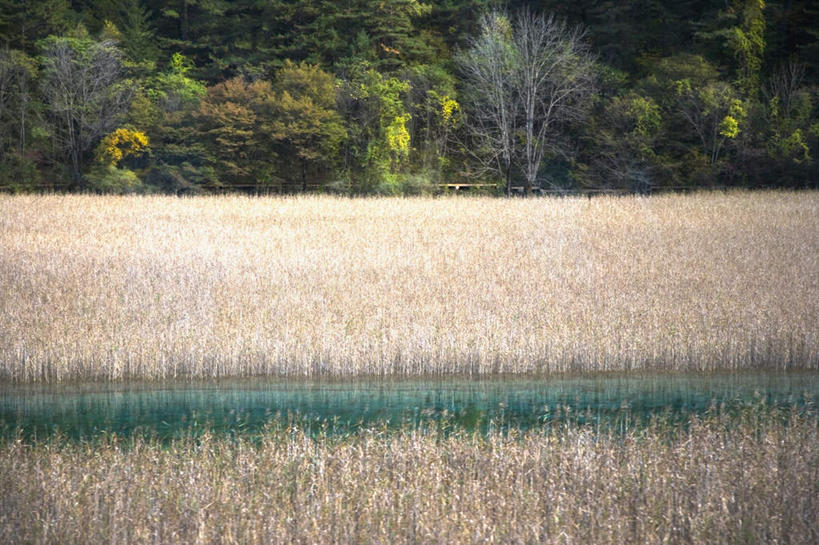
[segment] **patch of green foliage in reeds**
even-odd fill
[[[166,443],[136,438],[127,440],[110,437],[85,444],[54,438],[32,443],[19,438],[0,442],[0,543],[391,543],[614,543],[817,543],[819,537],[819,422],[814,411],[769,408],[761,404],[732,415],[718,411],[680,423],[659,419],[647,426],[598,433],[591,427],[569,422],[540,430],[473,433],[449,429],[441,422],[394,432],[374,427],[344,436],[311,436],[285,422],[273,423],[263,434],[241,438],[207,434]]]
[[[305,376],[536,373],[669,369],[678,371],[819,368],[819,192],[714,193],[642,197],[503,199],[469,198],[354,199],[314,196],[277,198],[203,197],[0,196],[0,380],[20,382],[274,375]]]

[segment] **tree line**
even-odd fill
[[[646,192],[668,188],[723,187],[817,187],[816,158],[819,148],[819,7],[809,0],[625,0],[619,1],[371,0],[171,0],[0,0],[0,189],[15,191],[59,190],[167,193],[328,191],[353,194],[405,194],[434,192],[444,183],[472,184],[498,192],[610,190]]]

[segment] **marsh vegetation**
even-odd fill
[[[256,198],[218,197],[183,199],[168,197],[0,196],[0,377],[7,382],[195,378],[260,375],[314,376],[535,373],[641,370],[816,369],[819,364],[819,194],[811,192],[738,193],[651,197],[552,198],[528,200],[432,198],[353,200],[329,197]]]
[[[172,378],[189,385],[202,380],[223,391],[228,377],[263,377],[269,381],[365,379],[382,389],[388,381],[492,378],[549,381],[596,372],[650,372],[706,380],[717,373],[756,370],[787,383],[801,370],[810,387],[816,382],[819,312],[819,195],[809,192],[733,193],[651,197],[509,199],[474,198],[350,199],[314,196],[280,198],[32,196],[0,197],[0,377],[4,393],[53,388],[60,403],[72,403],[69,392],[146,385],[169,391]],[[397,429],[377,420],[336,432],[270,414],[261,427],[202,428],[164,437],[101,426],[85,437],[22,429],[0,437],[0,543],[613,543],[816,542],[819,538],[819,424],[813,393],[794,406],[767,404],[764,390],[754,404],[672,414],[651,408],[647,419],[624,418],[608,427],[575,411],[520,426],[502,411],[486,414],[489,426],[462,425],[458,411],[439,410],[435,418],[405,420]],[[115,417],[134,418],[133,409],[114,408]],[[28,396],[18,414],[30,412],[36,396]],[[428,411],[430,395],[412,405]],[[72,411],[95,411],[79,403]]]
[[[808,0],[553,1],[419,0],[118,0],[0,0],[0,517],[0,543],[819,543],[819,196],[816,177],[819,148],[819,13]],[[537,193],[573,197],[500,200]],[[746,193],[739,188],[790,190]]]
[[[232,439],[222,435],[183,439],[167,444],[110,437],[90,443],[75,443],[55,438],[33,444],[18,440],[4,442],[0,448],[0,539],[4,543],[542,543],[815,543],[819,538],[819,428],[816,415],[756,406],[731,418],[717,411],[675,427],[657,419],[652,425],[611,435],[571,423],[537,431],[481,434],[447,431],[439,425],[390,433],[377,427],[342,437],[310,437],[299,429],[274,423],[258,436]]]

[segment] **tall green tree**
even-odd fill
[[[274,183],[276,160],[274,149],[275,140],[271,133],[274,116],[272,105],[273,90],[270,82],[261,80],[248,83],[242,77],[236,77],[209,88],[194,117],[197,123],[195,136],[207,145],[210,165],[217,173],[220,186],[224,187],[264,189]]]
[[[819,8],[814,0],[767,0],[765,13],[768,21],[766,28],[766,62],[771,74],[786,61],[793,61],[805,66],[804,80],[807,85],[819,83]]]
[[[146,175],[148,183],[163,190],[178,193],[203,191],[206,187],[215,187],[216,177],[208,159],[207,144],[196,135],[194,116],[207,92],[206,85],[192,77],[193,66],[190,60],[179,53],[173,53],[166,69],[148,78],[137,92],[132,102],[128,117],[130,123],[147,134],[152,145],[151,164],[146,165]]]
[[[414,144],[412,150],[414,166],[426,174],[436,178],[442,176],[453,167],[450,160],[450,145],[455,133],[460,126],[462,114],[456,84],[456,78],[441,64],[423,64],[413,66],[406,72],[410,86],[408,101],[409,112],[411,116],[409,130]]]
[[[318,177],[336,160],[339,148],[346,135],[342,120],[336,109],[336,87],[334,78],[316,66],[305,63],[295,64],[287,62],[276,74],[271,97],[272,118],[270,122],[270,132],[281,157],[286,157],[289,164],[294,157],[299,163],[302,190],[306,191],[308,187],[308,173]],[[293,168],[283,168],[282,176],[290,176],[285,172],[293,172]]]
[[[415,26],[415,20],[430,13],[431,7],[417,0],[367,0],[365,7],[367,13],[365,31],[369,34],[376,59],[375,64],[377,69],[389,72],[403,68],[412,62],[423,62],[432,60],[432,52],[421,34]]]
[[[39,101],[35,91],[37,72],[37,62],[20,50],[0,49],[0,184],[10,187],[30,188],[39,180],[40,176],[31,153],[32,129],[38,127],[36,112]]]
[[[150,10],[138,0],[125,0],[117,3],[119,8],[115,11],[113,21],[122,34],[121,48],[127,57],[134,62],[141,63],[148,63],[153,69],[159,57],[160,52],[156,42],[156,34]]]
[[[37,65],[35,60],[21,51],[5,49],[0,49],[0,130],[0,156],[11,149],[21,154],[26,148],[33,103],[35,99],[33,89],[37,74]]]
[[[731,8],[736,14],[737,24],[729,29],[728,45],[737,60],[737,84],[746,97],[753,97],[759,92],[760,76],[765,48],[765,38],[766,20],[764,12],[765,0],[735,0]]]
[[[348,137],[345,141],[344,156],[344,174],[348,181],[348,189],[354,192],[369,192],[377,190],[387,192],[394,192],[400,174],[405,173],[408,163],[411,141],[409,124],[411,117],[405,102],[410,89],[409,81],[383,75],[364,62],[357,66],[352,75],[341,81],[339,109],[348,130]]]
[[[669,176],[658,151],[662,136],[663,114],[658,104],[651,98],[632,92],[604,102],[601,110],[592,120],[587,129],[591,142],[586,144],[591,148],[585,153],[587,162],[579,174],[585,185],[598,188],[626,189],[635,193],[646,193],[657,187],[669,182]]]
[[[0,0],[0,45],[11,48],[21,50],[30,55],[38,54],[37,42],[51,34],[59,34],[69,26],[69,4],[67,0]]]

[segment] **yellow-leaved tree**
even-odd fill
[[[137,157],[150,150],[148,136],[143,132],[126,128],[119,128],[102,138],[95,151],[95,158],[98,163],[107,166],[118,166],[121,161],[127,157]]]
[[[119,128],[103,137],[95,149],[95,158],[96,166],[84,176],[88,182],[88,187],[93,190],[104,193],[128,193],[144,190],[142,183],[135,173],[127,168],[119,168],[120,162],[129,157],[138,157],[149,151],[149,141],[147,135],[143,132],[127,128]]]

